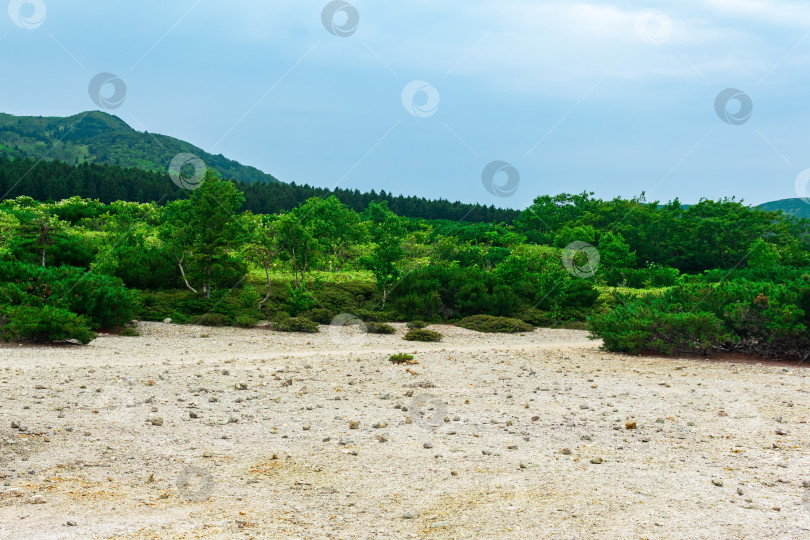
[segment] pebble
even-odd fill
[[[406,511],[403,515],[403,519],[413,519],[416,517],[415,513],[414,513],[410,511]]]
[[[349,429],[350,429],[354,430],[359,428],[359,421],[350,421],[349,424]]]
[[[32,496],[30,500],[28,501],[32,504],[43,504],[47,502],[44,497],[44,496],[38,494],[33,496]]]
[[[723,487],[724,484],[722,480],[713,479],[712,482],[713,485],[719,487]]]
[[[432,449],[434,445],[430,442],[425,442],[423,445],[424,448],[427,449]]]
[[[600,457],[595,457],[597,458],[592,458],[590,461],[590,463],[595,464],[601,464],[603,463],[603,459]]]
[[[75,521],[69,520],[66,523],[67,526],[74,527],[77,525]]]
[[[625,424],[625,429],[629,430],[633,430],[637,428],[637,425],[635,421],[626,421]]]
[[[566,447],[567,448],[563,448],[560,450],[560,454],[565,455],[571,455],[572,452],[571,449]]]
[[[149,420],[152,426],[162,426],[164,422],[162,418],[163,417],[154,417]]]

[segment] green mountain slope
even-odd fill
[[[0,158],[11,159],[30,158],[60,161],[75,165],[89,162],[139,168],[144,170],[165,172],[171,160],[179,153],[191,153],[201,158],[205,163],[225,177],[248,183],[265,182],[279,182],[276,178],[253,167],[243,165],[220,155],[212,155],[187,142],[168,136],[136,131],[118,117],[97,111],[91,111],[68,117],[24,117],[0,113]]]
[[[784,199],[770,202],[759,205],[759,208],[770,211],[774,211],[781,210],[787,214],[797,217],[810,219],[810,204],[803,199],[799,198],[793,198],[789,199]]]

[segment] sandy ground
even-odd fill
[[[810,538],[810,371],[799,366],[635,357],[605,353],[580,330],[540,330],[522,335],[493,336],[451,327],[435,327],[446,335],[442,344],[403,342],[401,324],[397,335],[375,336],[324,327],[316,335],[140,323],[141,337],[102,336],[86,347],[0,345],[0,538],[708,538]],[[394,352],[413,352],[418,365],[393,365],[387,358]]]

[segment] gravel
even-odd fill
[[[806,368],[781,364],[624,356],[604,352],[581,331],[544,329],[519,335],[489,335],[447,326],[435,326],[445,337],[440,343],[404,342],[402,323],[394,335],[368,335],[322,327],[319,335],[282,334],[263,329],[208,328],[159,323],[138,323],[139,337],[101,336],[86,347],[0,345],[0,538],[313,538],[332,537],[531,538],[572,537],[627,538],[807,538],[810,534],[810,475],[807,465],[810,454],[810,382]],[[387,360],[394,353],[412,353],[418,364],[398,366]]]

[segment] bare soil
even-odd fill
[[[453,327],[432,326],[446,335],[442,343],[403,342],[404,325],[397,325],[397,335],[373,335],[322,326],[319,334],[283,334],[270,331],[139,323],[140,337],[102,336],[87,346],[0,345],[0,538],[541,538],[809,538],[810,534],[810,370],[789,364],[627,356],[605,353],[580,330],[540,330],[518,335],[488,335]],[[387,357],[400,351],[413,354],[418,364],[392,364]]]

